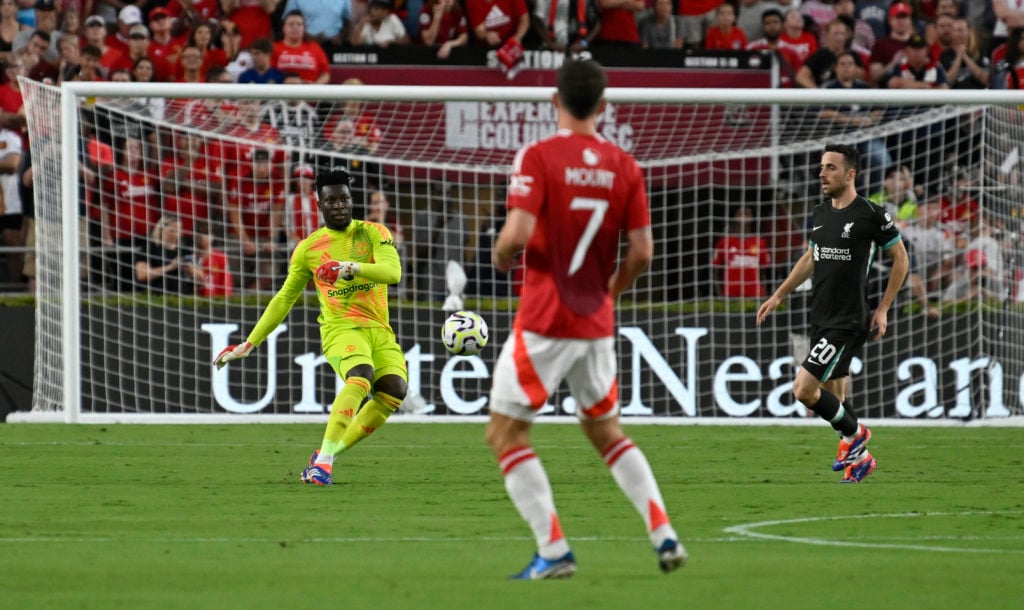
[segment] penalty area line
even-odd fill
[[[936,512],[876,513],[856,515],[819,516],[777,520],[771,520],[730,526],[723,529],[725,533],[761,541],[779,541],[820,546],[826,546],[923,551],[936,552],[967,553],[1024,554],[1024,549],[1004,549],[936,546],[930,545],[839,540],[823,538],[771,534],[754,530],[775,526],[828,521],[836,521],[856,519],[912,518],[944,516],[982,516],[1018,514],[1022,511],[966,511],[964,512]]]

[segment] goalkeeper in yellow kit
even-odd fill
[[[407,392],[407,374],[404,354],[389,323],[387,285],[398,283],[401,277],[400,259],[389,230],[384,225],[352,218],[351,176],[342,168],[317,175],[316,189],[325,226],[315,231],[298,244],[291,258],[288,276],[243,344],[226,347],[213,362],[218,368],[249,355],[285,318],[311,278],[315,280],[321,311],[319,318],[324,356],[345,383],[333,404],[321,447],[313,453],[301,476],[305,484],[332,485],[332,467],[335,456],[349,449],[380,427],[399,407]],[[372,399],[362,405],[368,394]]]

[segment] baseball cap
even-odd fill
[[[923,37],[919,34],[915,33],[910,36],[907,43],[907,47],[911,48],[920,49],[927,48],[928,44]]]
[[[294,169],[293,173],[295,177],[315,178],[315,174],[314,170],[311,166],[307,165],[297,165]]]
[[[140,23],[131,26],[129,33],[129,38],[135,38],[140,37],[145,38],[149,38],[149,31],[147,27]]]
[[[132,25],[142,23],[142,13],[138,6],[130,4],[123,7],[119,13],[118,20],[128,25]]]
[[[38,11],[55,11],[56,9],[55,5],[53,0],[37,0],[34,5],[34,9]]]
[[[106,26],[106,22],[101,16],[97,15],[92,15],[86,19],[84,23],[86,27],[96,25]]]
[[[975,268],[982,267],[987,265],[987,257],[983,251],[979,249],[970,249],[965,254],[965,262],[969,268]]]
[[[889,16],[892,17],[904,15],[908,16],[912,14],[911,8],[907,3],[901,2],[896,2],[891,5],[889,9]]]
[[[150,22],[171,16],[167,9],[163,7],[156,7],[150,11],[148,16]]]

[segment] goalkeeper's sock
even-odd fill
[[[537,543],[539,555],[546,559],[557,559],[568,553],[570,549],[561,528],[555,507],[550,483],[543,466],[531,447],[527,446],[508,450],[498,460],[504,477],[507,493],[520,514],[530,527]]]
[[[351,423],[345,430],[338,449],[338,453],[347,451],[381,427],[398,408],[401,404],[402,400],[385,393],[377,391],[373,395],[372,399],[360,409]]]
[[[344,386],[335,399],[324,435],[317,463],[328,464],[333,464],[334,457],[340,452],[344,434],[350,426],[357,410],[370,391],[370,381],[362,377],[353,376],[347,378]]]
[[[667,538],[678,541],[678,537],[670,523],[658,485],[644,453],[626,436],[611,445],[601,455],[617,484],[645,520],[649,536],[654,548],[660,548]]]

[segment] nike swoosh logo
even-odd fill
[[[813,226],[812,232],[817,230],[823,227],[823,225]]]

